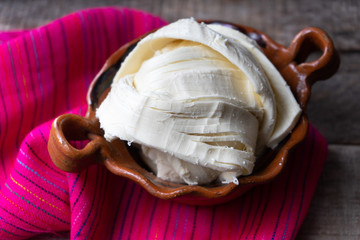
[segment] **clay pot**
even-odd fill
[[[337,71],[339,64],[339,57],[329,36],[323,31],[317,28],[310,27],[303,30],[297,34],[288,48],[275,42],[263,33],[252,28],[232,23],[215,21],[203,21],[209,23],[218,23],[239,30],[258,42],[264,53],[280,72],[290,86],[293,93],[301,107],[303,112],[295,128],[279,145],[276,149],[267,151],[261,158],[257,159],[256,166],[253,173],[248,176],[238,177],[239,185],[233,183],[225,184],[216,183],[200,186],[192,186],[165,181],[158,178],[144,165],[135,148],[127,146],[125,142],[118,139],[108,143],[104,138],[95,114],[96,109],[101,103],[109,91],[114,76],[126,56],[136,45],[139,38],[121,47],[107,60],[89,88],[87,97],[88,109],[85,117],[71,114],[62,115],[55,119],[50,134],[48,146],[49,153],[56,166],[67,172],[77,172],[93,164],[104,164],[108,170],[117,175],[125,177],[134,181],[154,196],[164,199],[173,199],[190,204],[207,205],[223,203],[239,196],[254,186],[268,182],[278,176],[286,164],[290,154],[297,144],[304,140],[308,129],[308,119],[306,113],[306,106],[310,96],[311,86],[316,80],[323,80],[330,77]],[[70,142],[75,140],[89,140],[83,149],[75,148]],[[320,57],[310,62],[305,62],[309,55],[315,52],[321,52]]]

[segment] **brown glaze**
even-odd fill
[[[139,38],[125,45],[115,52],[107,61],[90,86],[87,94],[88,108],[85,118],[77,115],[68,114],[60,116],[54,121],[50,134],[48,146],[49,153],[56,166],[67,172],[77,172],[93,164],[103,163],[112,173],[133,180],[154,196],[164,199],[173,199],[190,204],[208,205],[226,202],[239,196],[254,186],[270,181],[278,175],[284,167],[293,148],[305,138],[308,128],[308,120],[306,114],[306,107],[310,94],[311,86],[315,81],[329,78],[337,71],[339,64],[339,57],[331,40],[325,32],[317,28],[307,28],[298,33],[288,48],[276,43],[263,33],[249,27],[225,22],[213,21],[203,21],[223,24],[241,31],[259,43],[265,54],[269,58],[289,84],[294,95],[301,106],[303,113],[291,134],[281,143],[277,149],[269,151],[267,155],[257,160],[257,167],[252,175],[239,177],[239,186],[232,183],[226,184],[213,184],[202,186],[192,186],[168,182],[160,179],[146,169],[134,150],[128,147],[126,143],[120,140],[108,142],[103,138],[103,133],[95,116],[95,111],[109,91],[113,76],[126,56],[136,44]],[[84,148],[78,149],[70,144],[71,140],[89,140]],[[314,51],[319,51],[323,54],[317,59],[311,62],[305,62],[306,58]]]

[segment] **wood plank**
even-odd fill
[[[305,0],[301,1],[273,0],[261,0],[257,1],[247,0],[240,1],[230,0],[217,1],[209,0],[199,0],[195,2],[191,0],[175,0],[171,1],[151,0],[140,0],[134,1],[128,0],[124,0],[120,2],[116,0],[68,0],[57,1],[45,0],[34,0],[30,1],[22,0],[15,1],[11,0],[0,1],[0,30],[19,28],[30,28],[42,25],[52,20],[74,11],[84,8],[102,6],[125,6],[144,10],[160,16],[169,21],[173,21],[180,18],[189,17],[194,17],[204,19],[215,19],[226,20],[251,26],[263,31],[281,43],[288,45],[297,32],[308,26],[316,26],[322,28],[327,31],[341,50],[360,50],[360,1],[344,0],[321,1]]]
[[[359,66],[360,52],[351,52],[341,54],[341,60],[342,62],[338,73],[331,78],[325,81],[315,83],[312,90],[312,93],[307,112],[311,123],[323,134],[329,143],[344,144],[360,144],[360,78],[359,80],[360,70]]]
[[[360,151],[360,146],[329,145],[329,154],[319,181],[316,192],[305,220],[299,232],[297,240],[310,240],[314,239],[319,240],[341,239],[354,240],[359,239],[360,235],[360,169],[359,159]]]

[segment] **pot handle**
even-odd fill
[[[103,131],[96,125],[98,124],[91,121],[78,115],[72,114],[65,114],[56,118],[53,123],[51,129],[48,144],[48,150],[51,158],[56,166],[62,170],[68,172],[77,172],[89,166],[90,165],[103,160],[101,153],[102,148],[106,147],[107,143],[103,137]],[[84,147],[80,149],[76,148],[69,142],[83,140],[88,141]]]
[[[333,43],[327,33],[320,29],[315,27],[308,27],[299,32],[292,41],[288,49],[282,49],[285,51],[287,66],[282,71],[289,76],[288,82],[294,92],[296,93],[298,101],[303,108],[306,106],[310,93],[310,89],[313,83],[319,80],[324,80],[331,77],[338,70],[340,63],[339,55],[335,48]],[[321,55],[316,59],[309,62],[306,61],[310,54],[314,53],[319,51]]]
[[[294,61],[298,62],[297,68],[298,72],[303,74],[307,76],[307,81],[311,84],[318,80],[323,80],[328,78],[332,76],[338,69],[340,62],[339,56],[336,50],[332,41],[326,32],[318,28],[314,27],[304,28],[299,34],[297,34],[289,48],[289,52],[293,52]],[[308,56],[315,51],[319,51],[323,54],[319,58],[313,61],[309,62],[305,62]]]

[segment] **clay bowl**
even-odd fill
[[[301,116],[296,126],[286,139],[282,141],[277,149],[269,150],[257,160],[255,170],[251,175],[239,177],[239,185],[233,183],[225,184],[216,183],[207,185],[192,186],[173,183],[159,179],[143,164],[137,152],[136,148],[128,146],[124,141],[118,140],[107,142],[103,136],[103,132],[100,128],[98,120],[95,116],[95,111],[109,91],[114,76],[126,56],[136,45],[138,38],[118,49],[107,61],[90,86],[87,97],[88,109],[85,117],[69,114],[59,116],[53,123],[48,144],[49,153],[56,166],[67,172],[76,172],[86,168],[92,164],[104,164],[108,170],[117,175],[133,180],[154,196],[164,199],[172,199],[189,204],[206,205],[217,204],[225,202],[240,196],[254,186],[268,182],[278,176],[284,167],[289,157],[290,152],[305,138],[308,128],[308,119],[306,115],[306,106],[310,95],[311,85],[318,80],[323,80],[330,77],[337,71],[339,64],[339,58],[332,42],[326,33],[320,29],[311,27],[303,30],[297,34],[288,48],[277,43],[263,33],[250,27],[225,22],[213,21],[204,21],[208,23],[218,23],[238,30],[246,34],[257,42],[288,83],[303,111]],[[87,144],[81,150],[75,147],[70,143],[77,140],[88,140]],[[309,62],[305,62],[309,55],[316,52],[320,52],[319,58]]]

